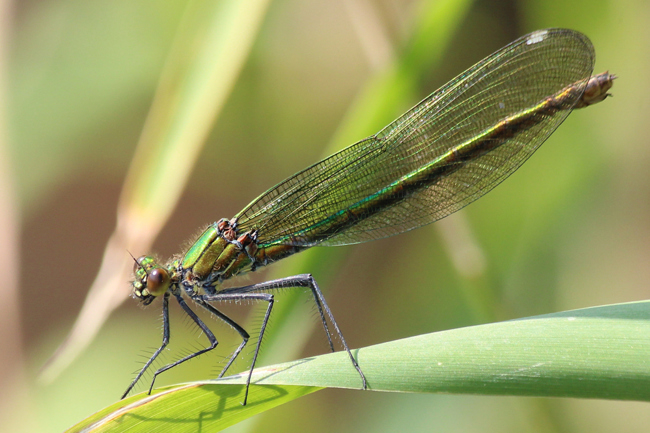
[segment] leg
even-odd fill
[[[157,375],[188,360],[214,349],[218,345],[218,341],[211,331],[189,307],[180,294],[174,295],[176,299],[185,312],[199,327],[203,331],[210,342],[210,346],[204,349],[197,351],[159,369],[154,373],[149,390],[149,394],[152,391]]]
[[[324,301],[323,295],[317,295],[320,291],[315,281],[311,275],[307,274],[300,275],[273,280],[247,286],[226,289],[219,292],[219,295],[233,293],[246,293],[275,290],[276,289],[303,287],[308,287],[312,292],[328,342],[332,351],[335,351],[328,325],[325,316],[321,302],[321,297]],[[333,323],[335,322],[329,308],[327,308],[329,316]],[[344,340],[339,332],[340,337],[346,346]]]
[[[262,300],[268,302],[268,306],[262,323],[259,336],[248,376],[246,382],[245,395],[242,405],[246,406],[250,383],[253,371],[259,352],[264,333],[270,316],[274,301],[274,296],[267,293],[253,293],[249,292],[241,293],[237,293],[231,291],[231,293],[224,294],[220,293],[213,295],[206,295],[198,297],[198,300],[202,301],[201,305],[212,312],[217,312],[218,316],[235,328],[238,332],[241,330],[240,334],[244,340],[233,354],[228,363],[219,376],[221,378],[248,341],[248,335],[245,330],[233,321],[208,304],[207,302],[212,301],[216,302],[230,300]]]
[[[165,347],[168,345],[170,337],[169,316],[169,293],[165,293],[163,299],[163,340],[161,345],[154,353],[141,370],[136,377],[132,382],[124,393],[121,399],[124,399],[129,393],[145,372]]]
[[[238,324],[204,300],[203,297],[197,297],[193,300],[201,306],[236,330],[242,338],[242,342],[238,348],[233,353],[230,359],[219,375],[219,378],[223,376],[246,345],[250,337],[248,333]],[[210,298],[212,296],[209,295],[206,297]]]
[[[313,277],[309,274],[303,274],[295,276],[288,277],[243,287],[226,289],[221,291],[215,298],[225,299],[223,295],[230,294],[244,294],[254,292],[267,291],[285,288],[306,287],[310,288],[315,299],[332,351],[334,351],[333,345],[330,334],[323,311],[327,314],[336,332],[340,339],[345,351],[348,353],[353,365],[359,374],[362,380],[362,388],[367,389],[366,379],[357,362],[353,356],[328,306],[322,293]]]

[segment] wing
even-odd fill
[[[258,229],[258,245],[288,244],[301,246],[353,244],[394,235],[438,220],[460,209],[489,191],[518,168],[566,118],[580,98],[593,69],[595,54],[589,39],[580,33],[564,29],[547,29],[524,36],[486,58],[455,78],[376,134],[324,159],[278,184],[253,201],[236,216],[240,231]],[[562,97],[560,109],[549,110],[544,102]]]

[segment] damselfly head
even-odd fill
[[[132,283],[133,290],[132,295],[141,301],[144,305],[148,305],[158,296],[163,294],[169,289],[171,282],[171,276],[169,271],[165,268],[159,265],[153,257],[147,256],[142,256],[135,260],[134,267],[134,280]]]

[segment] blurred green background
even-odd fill
[[[446,40],[424,40],[443,57],[421,62],[429,68],[402,85],[415,92],[405,106],[392,107],[389,120],[474,63],[523,34],[546,27],[568,27],[588,34],[597,50],[596,72],[609,70],[619,76],[606,103],[573,113],[532,159],[494,191],[447,221],[396,237],[355,246],[321,249],[316,266],[298,270],[316,275],[351,348],[450,328],[570,309],[649,298],[650,269],[650,121],[650,1],[514,1],[486,0],[469,2]],[[20,242],[20,337],[0,330],[0,342],[17,339],[24,352],[24,381],[19,367],[8,365],[1,376],[0,431],[60,431],[116,400],[161,338],[159,302],[144,310],[128,299],[110,318],[91,347],[51,385],[37,384],[37,371],[69,332],[99,265],[105,244],[114,227],[118,195],[187,1],[120,0],[116,1],[32,0],[13,3],[6,75],[8,158],[21,223]],[[360,91],[408,48],[421,11],[430,2],[389,0],[289,0],[271,1],[250,54],[207,143],[178,207],[153,247],[162,258],[172,256],[205,224],[234,214],[264,190],[324,156],[324,149],[345,123]],[[262,431],[643,432],[650,423],[649,405],[635,402],[402,394],[324,390],[257,417],[253,430]],[[162,376],[156,385],[215,377],[219,358],[206,356]],[[172,310],[172,359],[203,343],[194,327]],[[316,325],[314,335],[297,356],[325,353],[328,348],[321,330]],[[237,343],[229,330],[217,329],[222,357]],[[245,284],[281,274],[279,268],[242,279]],[[349,144],[379,130],[375,126],[350,139]],[[297,306],[310,313],[309,296]],[[288,266],[300,266],[299,258],[290,258]],[[252,306],[254,317],[261,318],[259,306]]]

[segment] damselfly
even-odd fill
[[[361,387],[367,388],[366,378],[348,346],[315,280],[308,273],[242,287],[224,289],[221,285],[224,280],[254,270],[311,247],[353,244],[398,234],[438,220],[460,209],[489,191],[523,164],[573,110],[604,100],[615,77],[607,72],[591,77],[595,56],[593,46],[587,37],[575,31],[563,29],[547,29],[529,34],[511,43],[465,71],[377,133],[297,173],[259,196],[233,218],[210,224],[190,248],[180,257],[163,266],[150,256],[137,258],[134,268],[133,295],[146,305],[161,295],[163,314],[163,341],[127,389],[125,397],[169,342],[169,299],[173,297],[184,311],[208,337],[209,346],[156,370],[149,389],[150,393],[157,375],[188,360],[214,349],[218,343],[213,333],[186,302],[187,298],[237,331],[243,340],[230,356],[219,377],[223,376],[248,342],[249,333],[215,307],[214,303],[236,300],[256,300],[268,303],[246,381],[245,405],[252,373],[274,302],[274,291],[286,288],[310,288],[330,346],[334,350],[328,319],[360,377]]]

